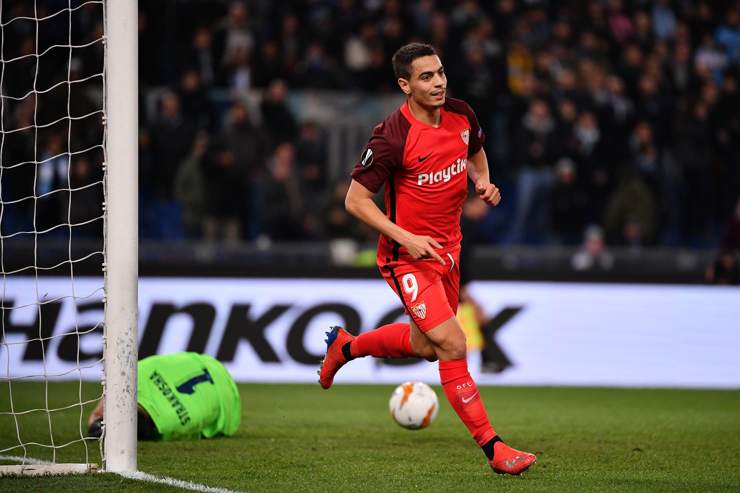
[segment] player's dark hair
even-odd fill
[[[137,436],[139,440],[157,440],[161,437],[151,417],[146,412],[139,408],[137,411],[138,416],[137,423]]]
[[[157,429],[151,417],[146,412],[141,409],[137,409],[137,437],[141,440],[157,440],[161,438]],[[89,426],[88,432],[88,436],[96,438],[100,438],[102,436],[103,428],[103,417],[100,417]]]
[[[436,55],[436,51],[433,45],[415,42],[404,45],[396,51],[392,58],[392,63],[395,75],[399,78],[409,79],[411,74],[411,64],[415,59],[426,56]]]

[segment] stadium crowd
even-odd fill
[[[327,183],[322,129],[309,122],[298,123],[285,102],[287,91],[308,88],[375,93],[397,91],[389,63],[393,52],[408,40],[427,40],[437,47],[446,65],[451,93],[471,103],[487,133],[494,178],[500,179],[509,204],[482,221],[483,239],[499,243],[580,243],[588,226],[599,225],[608,244],[640,245],[663,244],[708,246],[733,236],[721,230],[730,220],[740,188],[740,102],[737,84],[740,64],[740,11],[736,2],[654,2],[590,1],[582,11],[579,2],[447,2],[345,1],[331,2],[191,4],[192,31],[181,32],[167,47],[166,29],[149,24],[157,13],[144,13],[142,25],[142,79],[148,86],[170,85],[158,120],[148,122],[141,166],[154,198],[183,207],[187,235],[232,238],[267,235],[276,241],[364,235],[342,210],[345,182]],[[243,104],[236,102],[221,120],[208,104],[207,92],[212,87],[228,88],[235,94],[253,89],[264,91],[259,127],[253,123]],[[179,53],[166,63],[162,52]]]
[[[537,1],[321,0],[299,2],[181,0],[141,3],[139,20],[141,237],[158,239],[259,240],[290,241],[349,237],[364,241],[375,237],[345,213],[343,203],[351,161],[342,180],[331,180],[327,172],[326,129],[312,121],[299,121],[287,102],[291,90],[363,91],[369,96],[397,91],[389,59],[398,47],[411,40],[433,43],[445,64],[450,94],[470,102],[488,136],[487,148],[493,176],[504,192],[502,206],[477,217],[480,241],[498,244],[577,244],[597,240],[610,245],[716,247],[730,251],[740,249],[740,3],[736,1],[644,0]],[[82,76],[97,73],[96,50],[73,52],[69,70]],[[12,50],[34,52],[33,32],[19,22],[5,26],[22,40]],[[4,114],[5,130],[29,123],[29,103]],[[67,146],[66,134],[38,139],[39,156]],[[102,25],[75,15],[84,39],[94,39]],[[22,94],[23,79],[6,73],[3,93]],[[72,140],[94,143],[96,133],[83,125],[74,125]],[[260,94],[259,115],[252,115],[245,96],[256,91]],[[76,165],[74,175],[91,173],[88,165]],[[229,94],[228,104],[212,96],[216,92]],[[30,7],[17,4],[13,15],[20,15]],[[52,11],[59,1],[40,2]]]

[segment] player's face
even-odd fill
[[[447,81],[441,61],[437,55],[431,55],[418,58],[413,61],[411,65],[411,74],[409,80],[399,79],[399,84],[404,93],[413,98],[417,104],[429,107],[440,107],[445,103]]]

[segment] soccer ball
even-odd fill
[[[427,384],[420,382],[406,382],[397,387],[394,391],[389,402],[389,408],[392,416],[399,425],[405,428],[414,430],[426,428],[436,417],[438,412],[438,400],[435,392]]]

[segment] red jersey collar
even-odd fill
[[[401,106],[400,110],[405,117],[412,123],[418,124],[423,126],[435,129],[441,128],[442,124],[444,109],[442,106],[440,109],[440,118],[438,126],[434,126],[422,121],[417,119],[413,114],[408,105],[408,101],[405,101]]]

